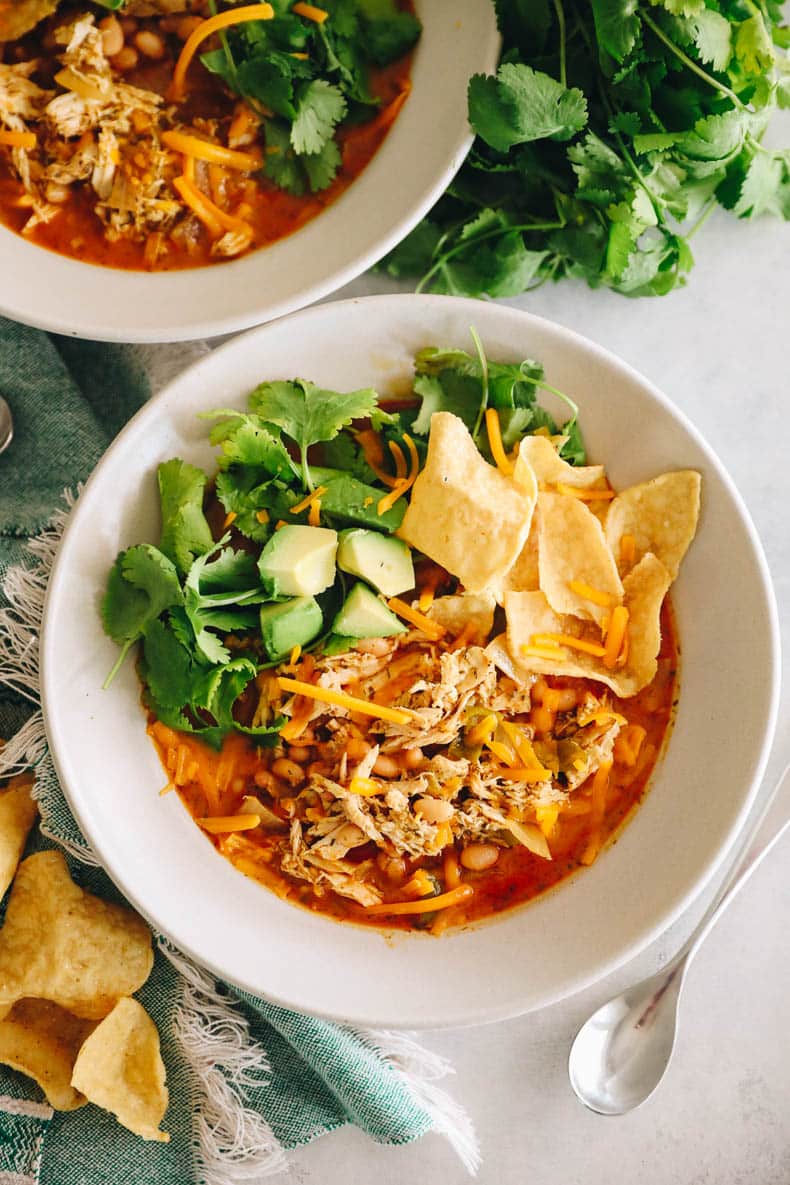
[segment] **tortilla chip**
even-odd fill
[[[112,1011],[95,1029],[82,1046],[73,1069],[72,1085],[90,1101],[112,1113],[124,1127],[147,1140],[169,1141],[169,1134],[158,1129],[168,1105],[168,1092],[165,1082],[165,1069],[160,1052],[159,1034],[154,1023],[140,1003],[128,997],[118,1001]]]
[[[600,658],[566,648],[562,659],[525,656],[521,647],[528,646],[533,635],[549,633],[570,636],[600,643],[599,631],[577,617],[555,614],[542,591],[507,593],[505,601],[508,650],[523,679],[535,673],[594,679],[607,685],[621,698],[631,697],[652,681],[657,669],[657,657],[660,647],[660,608],[672,579],[660,560],[648,553],[625,579],[623,603],[629,611],[629,654],[624,666],[614,670],[606,669]]]
[[[606,538],[617,560],[621,575],[631,569],[647,552],[655,555],[675,579],[681,562],[696,532],[700,506],[701,476],[696,471],[683,470],[662,474],[650,481],[633,486],[621,492],[610,504],[605,524]],[[623,535],[629,535],[635,540],[635,556],[631,562],[623,562],[620,555],[620,542]]]
[[[555,486],[558,482],[577,488],[588,488],[603,482],[605,474],[604,466],[600,465],[582,467],[572,466],[560,458],[556,449],[551,440],[542,435],[525,436],[521,442],[516,463],[517,471],[520,458],[529,464],[541,486]]]
[[[0,4],[0,41],[14,41],[26,34],[45,18],[55,12],[61,0],[12,0],[12,2]]]
[[[427,614],[430,618],[443,626],[451,635],[458,635],[469,627],[473,635],[470,641],[487,639],[492,629],[496,602],[492,593],[464,593],[459,595],[442,596],[433,601]]]
[[[532,521],[529,535],[522,549],[513,566],[505,576],[503,588],[505,592],[510,591],[519,591],[536,590],[540,588],[539,565],[539,523],[540,513],[537,507]]]
[[[528,535],[535,500],[482,458],[462,420],[450,413],[440,412],[432,416],[426,465],[415,482],[410,503],[397,534],[459,579],[468,592],[482,592],[497,586],[516,560]]]
[[[38,808],[31,792],[33,780],[30,775],[24,774],[11,779],[6,788],[0,792],[0,898],[4,895],[12,881],[24,848],[27,837],[38,814]]]
[[[150,931],[141,918],[122,906],[108,903],[82,890],[72,882],[63,854],[53,850],[34,854],[21,863],[12,887],[4,924],[0,933],[0,1008],[26,997],[49,999],[81,1018],[100,1019],[111,1011],[118,999],[138,989],[149,976],[153,962]]]
[[[85,1105],[86,1098],[71,1085],[73,1067],[82,1043],[95,1027],[95,1022],[79,1019],[50,1001],[37,999],[24,999],[16,1002],[5,1019],[0,1024],[0,1062],[22,1072],[35,1080],[44,1092],[50,1105],[57,1110],[69,1111]]]
[[[543,493],[539,497],[539,584],[551,607],[559,614],[567,614],[601,623],[613,606],[622,603],[623,587],[601,524],[585,503],[570,495]],[[609,604],[603,607],[570,588],[570,581],[579,581],[610,597]]]

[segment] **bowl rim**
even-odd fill
[[[16,275],[42,269],[45,274],[34,287],[20,295],[14,282],[0,287],[0,315],[55,334],[112,342],[149,344],[206,339],[239,332],[279,318],[322,299],[370,269],[408,235],[446,189],[464,162],[475,137],[464,112],[451,134],[432,153],[437,166],[421,173],[398,217],[379,230],[369,230],[365,213],[383,192],[390,192],[402,172],[398,162],[405,149],[401,141],[408,128],[412,155],[421,146],[414,142],[426,118],[408,103],[358,177],[317,216],[271,244],[222,263],[153,273],[87,263],[32,242],[0,222],[0,256]],[[307,282],[286,282],[285,295],[269,300],[266,287],[281,274],[289,275],[302,258],[321,260],[321,245],[315,239],[324,231],[345,241],[343,258],[323,274],[311,261]],[[493,72],[498,60],[501,41],[492,10],[476,20],[486,24],[487,36],[479,41],[474,70]],[[194,286],[214,292],[214,315],[179,315],[176,323],[167,324],[168,313]],[[412,82],[433,73],[418,44],[411,72]],[[425,37],[431,34],[430,18],[437,13],[426,0],[418,0]],[[126,310],[121,324],[113,313],[101,320],[105,307],[121,302]],[[243,294],[232,308],[223,296],[233,284]],[[146,297],[156,284],[156,312],[146,310]],[[363,228],[354,238],[346,234],[349,225]],[[428,109],[429,118],[437,109],[436,104]],[[420,96],[416,85],[410,97]]]
[[[671,903],[660,916],[592,970],[567,975],[560,989],[535,1002],[520,1003],[517,992],[481,1013],[480,1007],[458,1009],[448,1021],[438,1013],[422,1019],[409,1016],[408,1028],[460,1028],[507,1019],[550,1006],[598,982],[640,953],[670,928],[700,895],[732,852],[757,797],[773,743],[779,707],[781,675],[781,644],[777,603],[764,549],[748,510],[729,473],[697,428],[675,404],[636,369],[602,346],[559,323],[510,306],[496,305],[497,315],[524,329],[532,328],[582,349],[639,387],[675,419],[703,454],[731,497],[751,546],[755,577],[764,598],[767,632],[770,638],[770,671],[765,672],[771,695],[759,745],[752,754],[746,792],[720,846],[674,894]],[[155,914],[140,905],[134,886],[128,882],[123,870],[107,866],[102,837],[94,835],[90,821],[70,787],[67,771],[69,742],[59,732],[54,707],[58,694],[50,682],[52,637],[48,629],[51,607],[69,573],[63,561],[69,539],[80,530],[81,508],[88,505],[87,497],[127,438],[166,401],[174,399],[182,382],[200,384],[201,376],[254,338],[279,330],[281,325],[298,319],[302,332],[309,331],[309,322],[327,315],[327,310],[343,315],[362,305],[389,305],[395,321],[399,308],[418,301],[425,309],[424,321],[429,322],[431,309],[451,305],[458,310],[466,307],[470,324],[480,306],[476,300],[438,295],[410,293],[349,298],[304,309],[280,321],[257,327],[218,347],[180,373],[131,418],[100,459],[69,517],[49,580],[44,605],[40,645],[42,711],[49,748],[67,802],[90,846],[117,887],[155,930],[166,935],[180,950],[220,978],[253,995],[262,995],[260,986],[232,975],[192,945],[179,939],[177,925],[162,926]],[[404,1027],[397,1017],[375,1013],[351,1017],[338,1010],[321,1010],[310,1004],[309,1013],[332,1021],[379,1027]],[[266,991],[265,1000],[287,1009],[309,1011],[303,1003]],[[530,906],[530,902],[493,918],[500,921]],[[562,890],[564,880],[548,891],[550,895]],[[492,918],[474,925],[487,925]]]

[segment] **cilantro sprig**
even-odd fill
[[[549,280],[574,277],[630,295],[660,295],[683,283],[694,262],[690,242],[717,204],[743,219],[767,212],[790,218],[790,150],[768,149],[762,139],[775,110],[790,107],[790,30],[783,22],[782,5],[769,0],[494,0],[504,44],[502,62],[495,76],[473,76],[468,89],[469,120],[477,136],[467,162],[433,210],[381,265],[395,277],[420,277],[418,288],[461,295],[503,297],[534,289]]]
[[[421,34],[421,24],[414,16],[399,9],[394,0],[321,0],[327,19],[320,24],[293,12],[294,0],[274,0],[274,19],[243,23],[222,34],[220,47],[201,56],[202,64],[263,117],[266,152],[263,171],[277,186],[295,195],[323,190],[332,182],[342,162],[336,134],[341,125],[374,117],[379,101],[370,89],[370,69],[390,64],[411,50]]]

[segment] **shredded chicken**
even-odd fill
[[[316,661],[314,677],[318,685],[371,701],[396,682],[401,689],[391,704],[409,710],[408,723],[353,719],[345,708],[313,701],[309,726],[314,736],[323,736],[321,769],[314,767],[292,802],[290,845],[282,860],[283,872],[317,886],[325,886],[364,905],[379,899],[374,881],[364,881],[371,859],[353,860],[371,844],[382,854],[413,859],[435,856],[451,841],[482,841],[502,847],[528,842],[530,829],[535,832],[536,810],[554,805],[561,809],[602,763],[610,761],[621,718],[611,708],[605,691],[600,698],[589,691],[572,711],[558,713],[550,736],[537,737],[528,717],[531,706],[531,685],[516,683],[481,646],[444,649],[414,632],[380,642],[373,651],[361,648]],[[475,724],[489,718],[506,743],[503,721],[513,726],[548,776],[536,782],[508,778],[501,757],[475,738]],[[369,749],[358,761],[348,760],[348,745],[362,735]],[[256,719],[279,710],[265,689]],[[359,793],[352,783],[371,779],[382,787],[378,793]],[[410,766],[402,760],[407,750],[420,750],[422,757]],[[305,710],[292,698],[282,708],[286,715]],[[443,804],[439,811],[425,806],[436,799]],[[523,756],[514,754],[512,764],[523,764]],[[374,772],[383,760],[387,774]]]

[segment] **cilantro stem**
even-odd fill
[[[562,0],[553,0],[558,25],[559,35],[560,79],[561,84],[564,88],[567,87],[566,56],[566,32],[565,15],[562,3]]]
[[[714,78],[703,69],[666,35],[660,27],[644,9],[640,8],[639,12],[643,21],[666,47],[689,69],[714,89],[729,99],[739,110],[747,110],[746,106],[736,94],[728,87]]]
[[[578,406],[573,400],[560,390],[540,379],[530,379],[536,387],[545,390],[559,398],[569,406],[573,413],[574,417],[578,417],[579,410]]]
[[[439,257],[424,274],[415,288],[415,293],[421,293],[446,263],[450,259],[461,252],[491,238],[500,237],[513,232],[526,233],[531,231],[540,232],[549,230],[562,229],[566,224],[565,219],[561,221],[503,226],[464,239],[453,247],[441,253]]]
[[[303,487],[306,492],[313,492],[314,487],[307,458],[307,444],[300,444],[300,459],[302,475],[302,481]]]
[[[688,231],[683,236],[687,242],[703,226],[717,205],[716,197],[712,197],[697,219]]]
[[[482,343],[475,327],[471,326],[470,331],[481,366],[483,394],[472,433],[472,437],[476,444],[485,411],[488,405],[489,391],[489,374],[487,358]]]
[[[137,639],[124,643],[117,659],[102,685],[102,690],[108,689],[121,667],[131,647]]]

